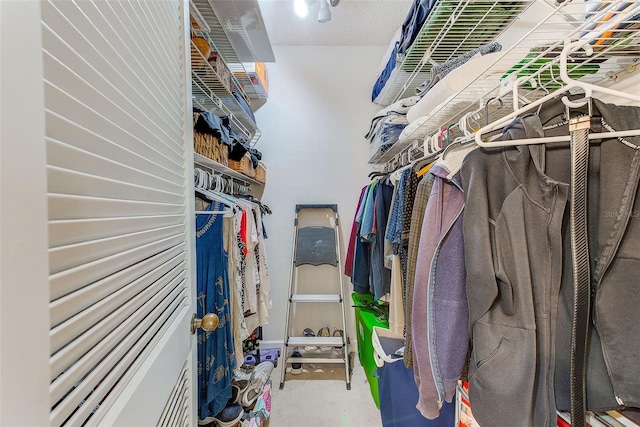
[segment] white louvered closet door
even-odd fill
[[[48,263],[48,283],[28,283],[35,308],[45,294],[49,300],[46,319],[49,329],[47,345],[33,345],[38,349],[48,348],[48,369],[31,366],[41,385],[46,371],[47,396],[38,395],[33,412],[46,408],[49,426],[111,425],[191,425],[195,419],[192,338],[189,331],[194,291],[191,269],[194,253],[192,176],[191,119],[186,24],[188,20],[184,0],[128,1],[46,0],[1,8],[2,26],[13,18],[39,16],[39,27],[34,37],[40,54],[40,77],[30,76],[33,85],[24,92],[36,94],[30,110],[22,119],[22,126],[33,126],[32,137],[20,148],[2,138],[2,169],[11,163],[5,153],[34,150],[26,168],[32,168],[35,183],[45,183],[46,193],[35,187],[30,195],[19,195],[7,187],[7,170],[0,175],[3,201],[24,199],[26,204],[47,208],[31,227],[35,248],[32,262],[36,271]],[[8,35],[26,33],[32,21],[26,21],[26,30],[2,28],[3,72],[8,69],[4,50]],[[14,219],[16,229],[29,229],[18,216],[2,215],[4,235]],[[3,382],[0,420],[9,421],[5,397],[7,388]],[[47,258],[38,258],[37,243],[47,242]],[[1,303],[6,304],[8,282],[2,281]],[[3,99],[2,126],[9,116]],[[28,318],[31,306],[19,307]],[[29,80],[14,69],[17,80]],[[1,373],[10,370],[3,358]],[[36,58],[29,43],[27,57]],[[3,97],[8,79],[3,76]],[[7,264],[3,256],[0,275]],[[12,123],[8,132],[19,128]],[[26,67],[18,61],[13,67]],[[19,6],[32,11],[18,11]],[[2,337],[3,347],[9,339]]]

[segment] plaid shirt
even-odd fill
[[[417,184],[414,201],[412,205],[410,228],[408,239],[407,275],[405,283],[405,344],[404,363],[407,368],[412,368],[413,364],[411,324],[416,264],[421,230],[427,203],[434,181],[434,176],[429,173]],[[418,180],[416,174],[413,174]]]

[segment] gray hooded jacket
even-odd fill
[[[470,311],[470,331],[473,348],[469,367],[470,397],[473,414],[481,426],[556,426],[556,408],[565,409],[569,406],[569,356],[573,297],[570,246],[568,242],[569,151],[567,143],[476,150],[468,155],[461,171],[465,197],[464,230],[467,294]],[[637,319],[640,296],[640,195],[637,190],[640,174],[640,136],[623,139],[608,139],[592,145],[590,154],[588,216],[592,272],[593,306],[587,372],[587,404],[589,409],[600,410],[640,405],[640,323]],[[565,109],[561,103],[551,102],[544,106],[539,115],[516,120],[504,130],[503,139],[511,139],[568,134],[567,126],[551,126],[543,132],[543,124],[553,124]],[[640,108],[606,104],[595,100],[596,112],[612,130],[636,129],[640,124]]]

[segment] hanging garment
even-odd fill
[[[355,247],[356,241],[358,234],[358,229],[357,214],[359,210],[366,192],[367,188],[366,186],[362,188],[355,213],[347,251],[346,255],[345,264],[345,275],[352,278],[353,265],[355,252]]]
[[[429,171],[436,177],[429,197],[422,226],[415,278],[412,319],[413,335],[413,359],[420,398],[417,407],[424,416],[431,419],[438,417],[440,407],[444,401],[450,402],[455,394],[456,383],[462,371],[467,353],[468,334],[467,325],[467,306],[464,288],[465,283],[462,232],[462,224],[459,220],[464,204],[464,199],[458,175],[450,176],[450,172],[441,165],[437,164]]]
[[[393,193],[393,187],[387,183],[380,182],[374,189],[374,218],[372,230],[371,255],[371,281],[374,297],[377,301],[390,291],[391,277],[391,270],[384,265],[385,253],[385,243],[386,226]]]
[[[266,234],[263,221],[262,212],[259,205],[255,204],[255,209],[257,232],[258,242],[256,250],[257,265],[259,276],[260,287],[258,297],[259,318],[261,327],[269,323],[268,309],[272,308],[272,304],[270,290],[270,282],[266,250],[265,238]]]
[[[433,184],[435,177],[429,173],[423,177],[418,185],[412,214],[411,229],[409,238],[407,271],[407,278],[405,284],[405,344],[404,363],[407,368],[413,368],[412,331],[413,297],[415,278],[415,269],[417,261],[420,236],[425,211],[428,199],[432,189]]]
[[[244,211],[243,222],[244,223],[242,240],[245,245],[244,274],[244,281],[245,321],[247,329],[251,332],[268,321],[267,311],[264,304],[264,297],[261,290],[260,255],[259,243],[262,232],[257,223],[257,213],[260,209],[258,205],[247,200],[239,199],[238,203]]]
[[[244,361],[244,356],[242,350],[242,343],[245,338],[249,336],[250,331],[247,330],[242,307],[242,281],[239,275],[239,271],[238,266],[240,262],[240,255],[237,240],[242,213],[240,209],[236,209],[233,217],[224,219],[223,231],[224,233],[224,247],[228,257],[228,265],[230,300],[230,307],[231,322],[234,340],[236,367],[240,367]]]
[[[355,292],[366,294],[371,293],[369,281],[370,269],[370,257],[371,259],[370,243],[362,238],[362,232],[364,212],[370,193],[373,198],[373,189],[377,182],[375,182],[367,187],[360,207],[357,214],[356,219],[358,226],[358,234],[356,240],[354,252],[354,259],[352,275],[352,281]]]
[[[464,236],[471,337],[473,345],[469,370],[469,393],[474,416],[483,427],[509,425],[538,426],[555,425],[556,408],[568,402],[570,317],[567,312],[573,305],[573,274],[563,255],[571,250],[565,243],[568,221],[566,213],[569,190],[567,144],[550,144],[477,150],[467,156],[462,169],[462,180],[465,193]],[[589,178],[589,233],[592,268],[593,312],[587,370],[587,409],[615,408],[621,405],[640,406],[640,368],[636,360],[640,351],[640,323],[634,318],[640,299],[636,284],[640,263],[640,222],[634,214],[640,205],[638,186],[640,175],[640,136],[621,139],[606,139],[591,148]],[[565,107],[553,106],[543,106],[539,115],[517,119],[505,129],[504,140],[543,136],[543,116],[558,117]],[[640,121],[640,108],[620,107],[595,101],[595,116],[601,115],[601,123],[616,130],[635,129]],[[551,126],[544,135],[568,134],[566,126]]]
[[[364,208],[362,212],[360,235],[361,240],[371,243],[375,240],[374,226],[375,204],[376,188],[379,184],[379,181],[374,181],[371,185],[365,201]]]
[[[389,215],[386,234],[385,238],[394,245],[394,254],[398,254],[397,248],[402,242],[402,218],[404,214],[405,192],[406,183],[408,176],[412,172],[410,169],[403,171],[395,187],[393,201]]]
[[[389,324],[389,329],[396,335],[402,337],[404,334],[404,327],[405,323],[404,318],[404,302],[402,292],[403,283],[402,282],[402,278],[401,263],[399,255],[392,255],[391,266],[391,280],[389,298],[389,314],[388,318]]]
[[[406,289],[408,266],[408,247],[413,207],[415,202],[417,187],[419,183],[422,179],[423,175],[418,176],[419,164],[414,164],[407,176],[404,191],[404,200],[402,204],[401,231],[401,242],[397,247],[397,251],[400,258],[403,283],[403,300],[407,299]]]
[[[404,191],[404,200],[402,204],[401,231],[401,241],[403,246],[407,246],[409,238],[412,216],[413,207],[415,202],[417,188],[422,176],[418,177],[418,168],[415,164],[407,175]]]
[[[404,191],[406,176],[412,170],[406,170],[401,175],[398,181],[394,187],[394,191],[386,229],[385,244],[385,260],[390,262],[384,265],[391,269],[391,277],[389,299],[389,328],[396,336],[404,336],[404,298],[403,294],[404,288],[403,276],[400,257],[398,251],[401,241],[401,215],[403,211]],[[389,254],[389,246],[392,246],[391,250],[391,254]]]
[[[394,218],[392,218],[394,212],[397,208],[397,202],[398,194],[401,190],[398,180],[391,174],[388,179],[393,188],[392,196],[390,204],[390,209],[387,216],[387,221],[385,225],[384,247],[385,265],[386,268],[391,269],[393,256],[397,254],[394,248],[394,244],[389,240],[390,233],[390,229],[394,224]]]
[[[215,416],[224,408],[231,396],[231,388],[232,372],[235,367],[234,342],[232,331],[229,299],[228,260],[223,245],[223,217],[219,215],[196,215],[197,289],[197,314],[201,318],[207,313],[213,313],[218,316],[219,322],[215,330],[208,332],[199,329],[197,333],[198,351],[198,373],[199,391],[198,395],[199,405],[198,414],[200,419]],[[216,202],[210,205],[206,210],[215,211],[220,210],[220,203]]]
[[[257,314],[259,310],[258,303],[259,275],[255,250],[258,243],[258,236],[255,215],[253,210],[254,206],[249,202],[244,200],[239,200],[238,203],[243,207],[244,213],[243,219],[244,231],[243,241],[245,244],[245,260],[246,264],[245,271],[245,300],[246,304],[245,311],[251,314]],[[248,326],[249,330],[253,330],[260,325]]]

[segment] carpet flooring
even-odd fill
[[[279,389],[281,369],[285,366],[280,362],[272,374],[272,408],[269,427],[375,427],[382,426],[380,414],[372,398],[366,376],[356,357],[354,359],[353,375],[351,381],[351,390],[346,390],[344,368],[336,365],[325,365],[314,367],[303,365],[303,373],[298,375],[286,373],[284,389]]]

